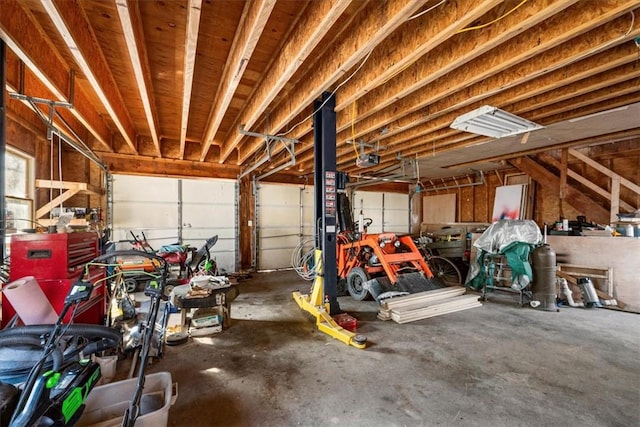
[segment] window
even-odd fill
[[[5,157],[5,176],[6,230],[7,233],[12,233],[24,229],[33,228],[33,185],[32,168],[33,158],[14,150],[7,149]]]

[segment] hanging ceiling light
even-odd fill
[[[499,138],[537,130],[544,127],[535,123],[492,106],[486,105],[457,117],[450,126],[451,128],[490,137]]]

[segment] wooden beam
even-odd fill
[[[510,99],[518,97],[522,99],[529,89],[534,94],[549,89],[544,96],[536,97],[519,103],[520,109],[505,108],[509,111],[519,115],[524,115],[522,109],[529,111],[527,118],[548,125],[556,121],[545,117],[555,114],[559,108],[565,111],[578,108],[583,104],[592,103],[596,100],[637,92],[637,85],[634,80],[621,82],[617,85],[613,84],[626,78],[636,78],[640,73],[634,63],[629,63],[618,67],[613,70],[596,75],[589,78],[584,78],[591,70],[596,71],[602,68],[594,61],[602,60],[600,55],[556,71],[555,76],[559,81],[554,81],[546,77],[532,80],[523,85],[507,90],[487,99],[477,101],[469,106],[470,110],[486,104],[501,106]],[[445,100],[447,107],[439,103],[433,104],[440,112],[429,115],[430,120],[424,124],[396,134],[392,137],[385,139],[386,134],[379,139],[387,148],[384,154],[391,158],[394,153],[402,151],[402,155],[424,155],[429,154],[429,150],[425,149],[423,142],[427,134],[432,134],[439,129],[447,128],[459,113],[454,109],[459,105],[450,105],[459,100],[457,95]],[[567,94],[573,92],[573,96],[566,95],[567,102],[538,111],[530,111],[537,106],[536,101],[546,105],[553,100],[556,92],[555,87],[571,80],[576,76],[583,78],[572,84],[568,84]],[[625,48],[619,51],[625,61],[637,56],[637,52],[633,55],[630,50]],[[606,87],[592,94],[588,92],[599,86]],[[343,148],[337,150],[339,154],[346,153],[347,149]],[[447,147],[439,146],[435,152],[443,151]],[[464,105],[467,101],[464,97],[460,97],[460,102]],[[417,138],[421,138],[414,143],[406,143]],[[441,114],[448,111],[454,111],[445,115]],[[613,91],[620,88],[620,94]],[[610,89],[605,88],[613,83]],[[566,75],[573,77],[562,78]],[[385,167],[382,163],[379,168]],[[579,96],[584,91],[585,95]],[[417,149],[411,149],[415,145]]]
[[[378,2],[369,2],[355,18],[352,24],[353,30],[346,33],[344,38],[339,39],[335,48],[330,50],[317,62],[318,66],[312,69],[291,92],[290,98],[287,103],[282,103],[270,116],[270,122],[274,130],[281,130],[301,112],[311,104],[325,89],[335,84],[345,71],[357,65],[359,61],[364,60],[380,42],[401,25],[422,5],[422,1],[409,2],[397,0],[390,0],[382,4]],[[244,162],[261,147],[261,142],[253,140],[251,143],[243,145],[239,153],[239,161]]]
[[[568,185],[565,201],[582,213],[589,215],[591,219],[599,223],[609,223],[609,212],[582,192],[577,190],[573,186]],[[560,181],[558,177],[543,166],[528,157],[521,157],[509,161],[512,165],[521,171],[527,174],[538,183],[549,188],[556,194],[558,194]]]
[[[635,184],[621,176],[597,162],[591,159],[578,151],[574,149],[569,149],[569,154],[572,156],[577,158],[590,166],[595,169],[611,178],[620,178],[620,183],[634,192],[640,195],[640,186]]]
[[[540,95],[535,101],[545,103],[554,96],[557,90],[565,85],[570,86],[573,91],[587,91],[596,84],[606,84],[611,79],[618,81],[630,72],[638,72],[632,70],[637,59],[637,48],[631,40],[627,42],[545,74],[539,77],[529,80],[530,74],[544,70],[549,64],[535,58],[525,64],[509,76],[510,81],[506,82],[502,79],[487,87],[487,82],[479,83],[478,94],[484,89],[494,91],[505,85],[510,88],[485,99],[480,99],[469,105],[468,91],[464,89],[457,94],[445,98],[427,107],[385,124],[386,133],[380,135],[378,126],[373,120],[364,129],[361,123],[356,125],[355,137],[367,140],[377,140],[388,148],[383,154],[393,157],[394,152],[401,151],[405,152],[414,145],[423,148],[422,152],[427,153],[424,146],[425,136],[442,128],[447,128],[459,113],[458,109],[465,106],[471,109],[487,104],[501,106],[511,104],[509,110],[519,115],[536,105],[531,98]],[[353,149],[342,142],[352,138],[351,130],[347,129],[336,136],[340,145],[337,149],[338,156],[348,155]],[[299,146],[297,158],[302,163],[310,161],[313,157],[312,142]],[[573,54],[579,57],[584,55],[588,50],[581,49]],[[420,150],[416,148],[415,153],[420,154]],[[566,53],[571,54],[565,46]],[[587,33],[585,40],[590,37]]]
[[[318,2],[312,2],[307,6],[308,10],[300,19],[296,28],[291,34],[267,72],[259,87],[256,88],[246,107],[238,116],[221,147],[219,162],[224,163],[243,137],[237,132],[238,126],[244,125],[248,130],[259,120],[264,112],[294,74],[298,68],[300,64],[304,62],[325,35],[327,29],[332,27],[349,5],[352,0],[326,0]]]
[[[70,85],[71,77],[68,67],[56,53],[55,49],[45,37],[40,35],[45,33],[31,14],[21,7],[17,0],[0,1],[0,35],[10,49],[27,67],[44,86],[49,93],[45,93],[39,88],[35,88],[38,97],[50,98],[56,101],[69,102]],[[74,108],[69,111],[75,118],[81,122],[102,145],[104,151],[112,151],[110,143],[112,136],[104,121],[99,115],[83,91],[76,88],[74,96]],[[32,84],[24,85],[28,95],[36,95]],[[11,54],[6,57],[11,58]]]
[[[541,2],[527,2],[506,17],[483,30],[453,38],[416,62],[386,84],[370,91],[358,101],[359,109],[358,119],[361,120],[385,108],[442,77],[451,78],[451,73],[467,68],[477,75],[476,81],[480,81],[500,70],[530,57],[532,50],[541,51],[552,45],[565,29],[556,25],[560,21],[555,15],[562,16],[560,12],[576,1],[552,1],[546,0]],[[349,124],[350,118],[346,111],[337,116],[337,129],[342,132]],[[555,22],[556,26],[541,38],[537,25],[550,29]],[[454,91],[463,86],[450,85],[450,89]],[[522,46],[532,47],[522,50]],[[501,60],[495,61],[497,55]],[[548,19],[550,23],[542,22]]]
[[[561,150],[561,163],[559,168],[560,170],[560,179],[559,198],[564,200],[566,193],[568,169],[568,150],[569,149],[565,148]]]
[[[160,145],[156,126],[157,118],[157,112],[155,107],[155,103],[152,99],[153,95],[149,73],[148,68],[148,61],[146,53],[146,46],[143,32],[139,30],[139,26],[141,25],[138,4],[130,0],[116,1],[116,5],[127,48],[146,118],[149,129],[157,155],[161,157]]]
[[[592,191],[610,202],[611,206],[616,206],[616,215],[619,211],[619,205],[630,212],[636,210],[630,205],[622,200],[619,199],[619,185],[618,188],[617,195],[614,194],[613,189],[611,193],[603,189],[583,176],[568,168],[566,169],[565,175],[577,181]],[[561,170],[561,174],[560,191],[562,191],[562,168],[564,165],[548,153],[541,153],[539,156],[540,160],[553,166]],[[568,149],[562,149],[563,154]],[[565,195],[566,193],[566,181],[565,183]]]
[[[497,4],[496,2],[448,2],[445,7],[436,9],[414,20],[408,22],[377,46],[364,66],[338,93],[336,109],[338,113],[338,130],[350,132],[350,124],[353,119],[351,106],[358,98],[357,119],[361,120],[409,93],[479,56],[498,44],[513,37],[570,5],[577,0],[560,2],[549,0],[526,3],[486,30],[478,32],[474,37],[456,38],[446,41],[462,28],[475,20]],[[301,139],[311,131],[310,120],[307,125],[299,126],[293,138]],[[384,99],[385,103],[378,108],[360,107],[373,97]],[[385,91],[386,95],[380,95],[381,91]],[[277,146],[276,153],[282,149]],[[310,160],[306,157],[302,162]]]
[[[636,70],[630,76],[631,80],[608,86],[598,90],[594,90],[583,94],[576,93],[574,97],[564,100],[560,100],[545,107],[539,108],[529,112],[526,116],[533,121],[542,120],[543,118],[561,114],[569,110],[576,110],[582,107],[594,105],[615,98],[631,94],[638,94],[640,85],[640,70]]]
[[[197,178],[207,178],[236,179],[240,172],[240,166],[224,165],[215,163],[163,158],[158,158],[136,155],[107,153],[99,155],[111,173],[123,173],[137,175],[164,176],[174,177]]]
[[[495,25],[501,28],[494,28],[490,31],[478,32],[475,36],[443,44],[459,31],[481,17],[501,2],[497,1],[487,1],[471,2],[463,0],[452,0],[415,19],[409,20],[378,45],[367,62],[348,84],[339,90],[335,111],[344,110],[359,98],[389,81],[412,81],[417,79],[416,72],[435,72],[441,75],[488,50],[490,46],[484,39],[506,37],[506,33],[513,35],[518,31],[523,31],[529,27],[531,21],[544,19],[541,6],[535,5],[536,13],[521,10],[530,9],[530,3]],[[564,6],[558,6],[566,2],[554,2],[550,0],[544,0],[545,7],[556,10],[567,7],[569,2]],[[446,51],[447,65],[434,64],[433,58],[438,58]],[[345,111],[343,115],[349,118],[351,111]],[[365,110],[358,113],[359,117],[369,112]],[[517,19],[507,23],[514,15],[517,15]],[[402,77],[410,74],[412,78],[408,80]],[[549,8],[548,3],[557,4]],[[434,54],[426,56],[430,51]],[[491,42],[498,44],[498,40]]]
[[[621,180],[619,176],[616,176],[611,178],[611,198],[610,217],[610,221],[613,223],[618,220],[617,215],[619,213],[620,209],[621,202],[620,197],[620,188]],[[631,208],[630,211],[634,211]]]
[[[204,161],[216,133],[229,106],[255,48],[277,0],[256,0],[245,4],[238,31],[237,31],[224,69],[223,76],[218,88],[202,140],[202,150],[200,156],[200,161]]]
[[[183,87],[181,117],[180,142],[180,158],[184,158],[186,134],[188,125],[189,114],[192,91],[192,87],[195,64],[196,53],[201,12],[202,0],[188,0],[188,16],[186,28],[183,79]]]
[[[101,188],[80,182],[57,181],[51,180],[36,180],[35,184],[36,188],[48,188],[52,189],[65,190],[55,198],[40,208],[36,212],[36,219],[42,218],[55,207],[58,206],[75,195],[84,193],[98,195],[104,194]]]
[[[116,126],[128,146],[136,154],[137,149],[134,143],[136,136],[135,129],[126,109],[125,104],[103,56],[100,47],[81,7],[76,1],[59,1],[53,2],[46,0],[40,0],[42,5],[67,45],[74,59]]]
[[[90,193],[94,195],[103,195],[104,191],[100,187],[92,185],[82,182],[58,181],[54,180],[36,179],[35,184],[36,188],[62,189],[69,190],[76,190],[79,192],[85,192]]]
[[[635,5],[633,1],[618,2],[611,0],[598,3],[597,11],[591,3],[579,2],[570,8],[495,49],[500,52],[490,52],[449,73],[446,78],[442,78],[355,124],[356,138],[371,132],[376,132],[404,116],[411,115],[416,121],[404,125],[405,129],[432,119],[435,114],[439,115],[482,100],[533,79],[632,39],[640,34],[640,20],[635,20],[630,28],[630,18],[626,14],[585,34],[586,29],[626,12]],[[337,140],[341,142],[351,138],[351,131],[347,129],[339,133]],[[522,46],[534,46],[524,56]],[[567,26],[567,22],[579,22],[580,25]],[[571,38],[571,44],[561,44]],[[502,61],[495,61],[498,54]]]

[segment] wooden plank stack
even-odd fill
[[[462,295],[466,292],[464,287],[456,286],[413,294],[406,296],[394,298],[382,303],[377,317],[382,320],[393,320],[398,323],[406,323],[427,318],[446,314],[481,306],[478,295]]]

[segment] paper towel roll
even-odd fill
[[[6,285],[3,290],[3,294],[11,304],[23,323],[26,325],[39,324],[54,324],[57,320],[58,316],[36,280],[33,276],[27,276],[12,282]]]

